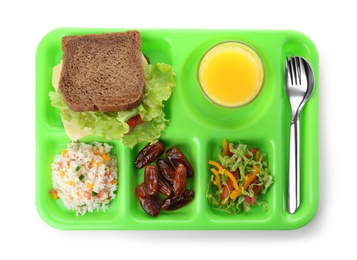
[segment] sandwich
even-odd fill
[[[52,105],[60,110],[60,113],[65,130],[70,139],[76,141],[87,136],[97,136],[109,140],[118,139],[131,148],[141,142],[156,142],[170,123],[165,117],[163,102],[169,99],[175,86],[174,72],[171,66],[164,63],[150,64],[147,57],[141,52],[141,37],[139,31],[128,31],[126,32],[119,32],[96,34],[90,34],[78,36],[63,36],[62,41],[63,58],[60,63],[53,68],[52,83],[55,90],[49,93]]]

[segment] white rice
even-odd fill
[[[53,189],[57,192],[58,196],[63,202],[66,208],[76,211],[76,215],[83,215],[87,212],[92,212],[95,210],[101,210],[106,211],[110,201],[116,197],[117,184],[118,180],[117,166],[117,162],[116,158],[110,155],[110,151],[113,147],[108,144],[95,142],[90,144],[73,142],[67,145],[67,147],[61,154],[56,155],[52,164],[52,175]]]

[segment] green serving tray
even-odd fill
[[[170,63],[175,71],[176,87],[171,97],[165,104],[164,111],[171,123],[161,138],[167,148],[176,145],[187,155],[195,170],[195,176],[188,181],[187,187],[195,191],[195,198],[189,205],[177,211],[160,213],[157,217],[150,217],[141,208],[135,195],[135,187],[143,181],[143,170],[136,170],[133,166],[134,159],[139,151],[145,144],[138,145],[132,150],[122,145],[120,141],[110,141],[92,137],[82,138],[83,142],[101,141],[110,143],[114,147],[113,154],[118,157],[119,177],[118,197],[112,201],[107,212],[95,212],[76,217],[75,211],[67,210],[60,200],[54,200],[48,191],[52,188],[51,173],[51,164],[55,155],[61,152],[70,141],[64,130],[58,109],[51,106],[48,93],[53,89],[51,82],[53,67],[60,62],[63,54],[61,50],[61,38],[66,35],[76,35],[107,32],[124,31],[129,29],[60,28],[50,32],[40,41],[36,55],[36,204],[39,215],[48,225],[58,229],[69,230],[271,230],[287,230],[300,228],[310,222],[317,212],[319,201],[319,119],[318,115],[319,93],[318,52],[312,41],[302,33],[294,31],[240,30],[156,29],[139,29],[142,39],[142,52],[150,58],[151,63]],[[269,206],[267,212],[258,207],[239,215],[231,215],[212,209],[205,196],[207,186],[211,172],[208,163],[209,159],[217,160],[217,155],[224,139],[234,142],[242,141],[248,144],[260,147],[267,153],[269,168],[275,182],[265,195],[259,198],[268,202]],[[230,109],[216,106],[206,99],[198,84],[196,75],[198,63],[204,52],[216,43],[229,40],[237,40],[251,45],[261,56],[265,69],[265,81],[259,96],[251,103],[242,108]],[[289,214],[286,207],[287,194],[290,120],[291,111],[285,88],[285,64],[286,56],[301,55],[311,63],[315,76],[315,89],[311,98],[303,109],[301,116],[301,205],[295,214]]]

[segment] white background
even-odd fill
[[[74,1],[33,1],[2,1],[0,5],[0,45],[1,131],[2,141],[0,149],[0,196],[3,205],[0,209],[0,259],[110,259],[140,259],[249,259],[306,259],[355,256],[357,224],[356,186],[357,182],[356,155],[355,96],[357,68],[356,11],[351,1],[344,0],[334,1],[280,1],[276,0],[214,1],[148,1],[141,3],[132,0],[120,1]],[[320,206],[316,216],[306,227],[290,231],[62,231],[47,226],[38,216],[35,206],[35,52],[40,40],[47,32],[60,27],[169,28],[277,29],[291,29],[301,31],[311,38],[317,46],[320,57]]]

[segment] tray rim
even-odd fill
[[[155,32],[156,31],[163,32],[167,31],[184,32],[211,32],[215,31],[226,32],[233,32],[276,33],[281,33],[283,32],[293,34],[304,38],[308,43],[317,57],[317,64],[315,64],[315,69],[318,69],[318,53],[316,47],[312,41],[304,34],[300,32],[292,30],[250,30],[228,29],[164,29],[152,28],[154,29],[147,28],[141,29],[136,27],[135,30],[144,31],[146,32],[151,31]],[[37,113],[38,106],[36,102],[36,207],[39,214],[42,219],[49,225],[58,229],[69,229],[73,230],[80,229],[111,229],[103,227],[97,228],[87,228],[84,226],[77,228],[67,227],[58,223],[55,223],[48,218],[47,217],[39,200],[39,196],[37,187],[39,178],[38,169],[40,158],[39,159],[40,150],[38,146],[39,134],[37,127],[37,122],[38,118]],[[105,32],[116,31],[120,30],[121,31],[129,30],[131,29],[119,28],[90,28],[68,27],[62,27],[51,31],[44,36],[38,46],[36,53],[36,91],[38,82],[37,77],[38,77],[37,66],[37,59],[38,53],[42,46],[44,40],[45,40],[53,34],[64,33],[70,31],[81,31],[85,33],[96,31],[101,31]],[[314,217],[318,209],[319,201],[319,184],[318,186],[317,198],[315,196],[315,205],[314,209],[309,212],[308,216],[305,216],[305,221],[301,224],[295,225],[291,224],[288,228],[282,228],[285,229],[294,229],[302,227],[309,223]],[[123,226],[119,229],[139,229],[134,227],[127,227]],[[261,229],[281,229],[279,228],[258,228]],[[186,229],[181,227],[179,228],[172,228],[175,229]],[[316,110],[318,116],[318,106]],[[187,229],[196,229],[191,227]],[[208,229],[206,228],[197,228],[200,229]],[[317,165],[318,170],[320,165]],[[317,152],[316,156],[319,157]],[[36,96],[36,100],[37,102],[37,94]],[[143,228],[146,229],[151,229],[149,228]],[[318,75],[318,70],[316,74]],[[319,175],[317,178],[319,179]],[[318,83],[318,76],[317,81]]]

